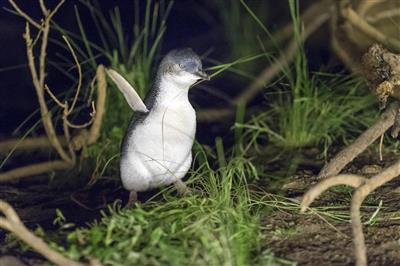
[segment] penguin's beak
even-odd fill
[[[205,80],[210,80],[209,74],[208,76],[204,71],[200,70],[194,73],[194,74],[200,78],[200,79]]]

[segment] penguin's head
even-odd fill
[[[179,83],[191,85],[200,80],[209,80],[209,76],[202,70],[202,64],[199,56],[190,48],[184,48],[170,51],[164,58],[161,63],[159,69],[159,74],[165,75]]]

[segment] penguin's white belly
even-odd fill
[[[128,149],[122,159],[121,164],[121,175],[124,186],[127,190],[143,191],[163,185],[170,184],[184,177],[190,167],[192,159],[192,152],[191,152],[196,130],[196,117],[195,112],[191,105],[187,102],[187,104],[176,104],[163,108],[158,107],[150,112],[143,122],[136,125],[134,131],[128,140]]]

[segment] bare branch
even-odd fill
[[[82,83],[82,72],[81,67],[73,48],[72,47],[66,36],[62,36],[62,37],[66,43],[70,51],[73,58],[78,71],[78,84],[76,90],[75,95],[72,102],[71,106],[68,111],[68,114],[70,114],[73,110],[75,107],[80,91]]]
[[[53,148],[52,145],[47,136],[42,136],[38,137],[30,137],[22,139],[21,138],[17,139],[11,139],[1,142],[0,143],[0,154],[5,154],[15,149],[16,150],[29,151],[37,149],[49,149]],[[61,136],[57,136],[58,140],[59,139],[62,146],[67,146],[68,144],[66,142],[65,137]]]
[[[60,142],[57,137],[52,120],[52,115],[47,106],[44,95],[44,84],[41,83],[39,76],[43,75],[44,79],[44,72],[40,74],[38,75],[35,64],[34,60],[32,40],[30,34],[30,28],[27,22],[24,36],[26,43],[27,55],[29,68],[31,73],[32,79],[36,92],[38,99],[39,104],[43,123],[46,133],[50,141],[57,152],[64,161],[71,161],[71,159],[63,148]],[[44,34],[43,36],[42,42],[47,42],[47,36],[46,39]],[[40,58],[45,58],[45,50],[44,54],[40,53]],[[43,35],[45,32],[43,30]],[[44,59],[39,60],[43,61]],[[40,70],[44,71],[44,69]]]
[[[323,180],[313,187],[307,191],[302,200],[301,205],[301,213],[304,213],[314,200],[331,187],[339,185],[347,185],[356,188],[364,184],[366,180],[365,178],[357,175],[345,174],[341,174],[343,175],[334,176]]]
[[[28,176],[33,176],[53,171],[70,169],[74,166],[71,162],[67,162],[62,160],[55,160],[57,161],[52,161],[41,163],[34,164],[21,167],[8,171],[4,172],[0,174],[0,183],[9,181]]]
[[[60,7],[64,4],[65,0],[60,0],[60,1],[52,11],[50,12],[49,17],[49,21],[51,20],[54,15],[58,12],[59,8],[62,8]]]
[[[93,123],[94,119],[93,115],[92,118],[87,122],[79,125],[71,123],[69,120],[66,120],[67,125],[71,128],[78,129],[86,128],[87,127],[91,124]]]
[[[394,123],[396,115],[399,105],[397,102],[392,103],[380,117],[377,122],[367,130],[350,145],[337,154],[330,162],[326,164],[320,172],[317,178],[324,178],[336,175],[349,163],[355,158],[362,152],[378,138],[388,130]]]
[[[90,129],[87,139],[87,143],[88,145],[94,143],[97,139],[100,134],[101,126],[102,126],[102,122],[105,111],[105,105],[107,90],[107,84],[105,74],[105,70],[103,65],[99,65],[96,70],[97,90],[96,111],[94,121]]]
[[[50,261],[58,265],[65,266],[83,266],[87,264],[85,264],[69,259],[65,257],[61,254],[56,251],[51,249],[43,240],[35,235],[24,226],[14,209],[10,205],[4,201],[0,200],[0,212],[4,213],[4,218],[0,217],[0,227],[9,231],[13,233],[24,242],[39,253],[45,257]]]
[[[374,176],[365,182],[365,184],[358,188],[355,192],[352,199],[351,210],[352,227],[353,231],[354,239],[355,253],[357,260],[356,266],[362,266],[367,265],[367,260],[365,243],[362,226],[361,219],[360,208],[362,203],[367,196],[377,188],[392,180],[394,178],[400,175],[400,161],[397,161],[396,163],[384,170],[380,173]]]
[[[19,8],[19,7],[13,0],[9,0],[9,2],[17,12],[19,14],[28,22],[35,27],[40,30],[42,29],[41,25],[32,19],[29,15]]]
[[[400,41],[397,40],[386,35],[378,30],[367,22],[350,7],[348,6],[342,10],[342,14],[348,21],[352,26],[360,30],[360,31],[368,36],[373,39],[387,46],[395,49],[400,52]]]
[[[39,0],[40,7],[42,11],[42,12],[45,17],[49,15],[49,11],[45,5],[44,2],[44,0]]]
[[[55,101],[58,106],[64,109],[67,106],[63,103],[60,102],[62,101],[59,101],[57,97],[53,94],[47,85],[45,83],[45,91],[47,91],[47,92],[53,100],[54,101]]]

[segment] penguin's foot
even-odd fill
[[[174,184],[175,187],[178,192],[178,194],[185,196],[190,195],[193,193],[191,189],[181,180],[177,180]]]
[[[131,208],[135,206],[136,202],[138,202],[137,192],[135,191],[130,191],[128,202],[125,207],[127,208]]]

